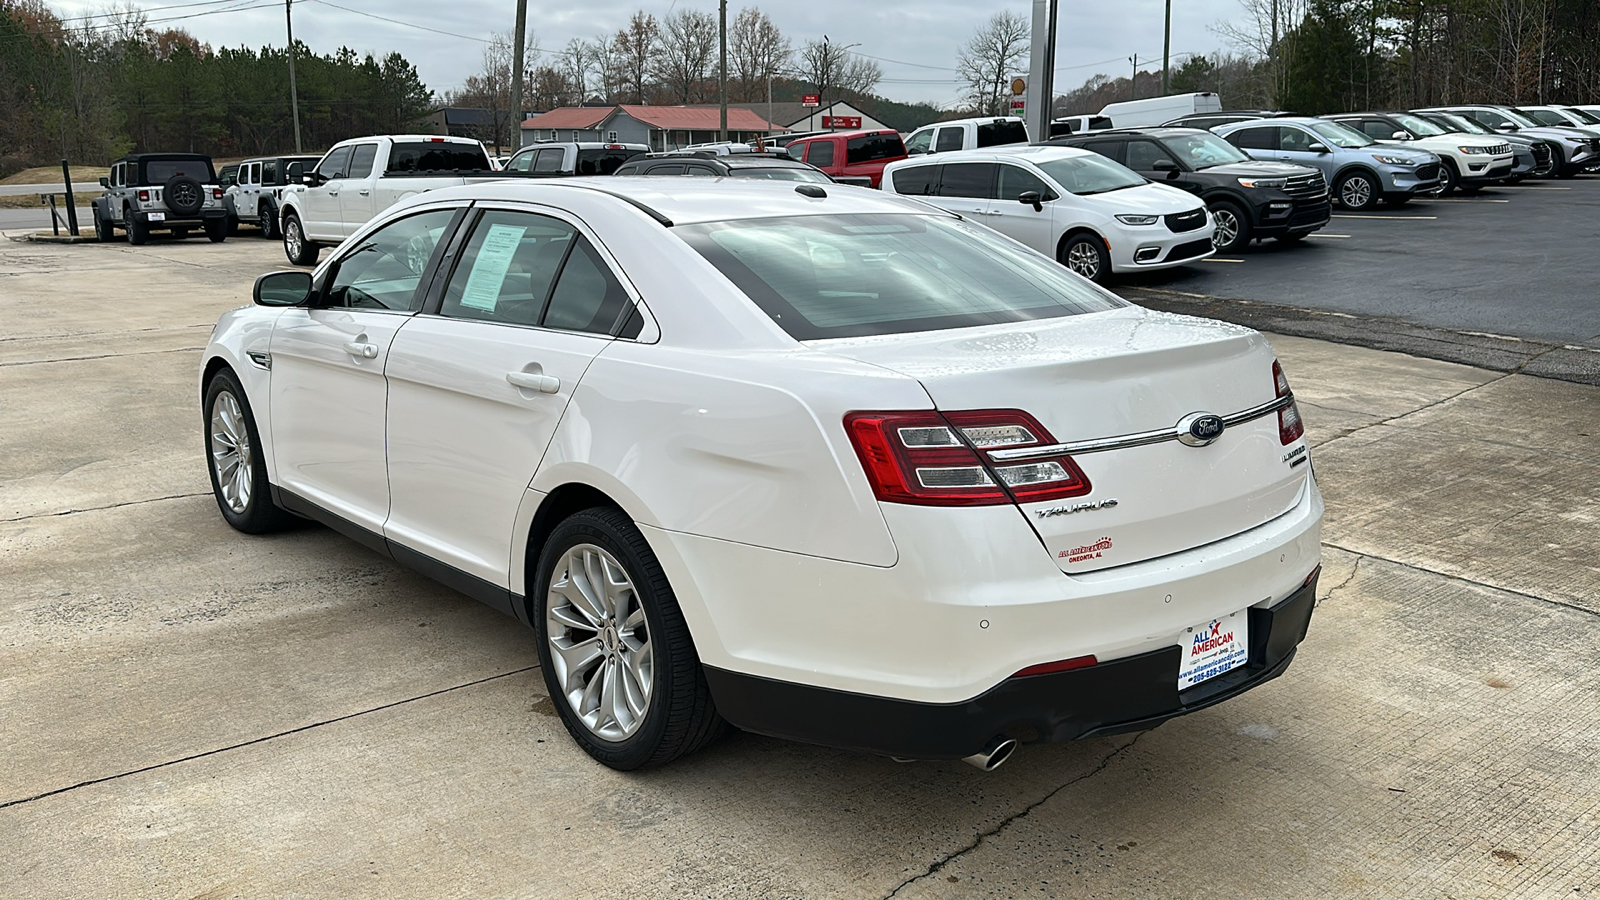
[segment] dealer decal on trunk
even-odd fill
[[[1066,558],[1069,563],[1080,562],[1103,557],[1103,551],[1109,551],[1113,545],[1112,539],[1108,537],[1102,537],[1095,543],[1067,550],[1060,551],[1059,558]]]

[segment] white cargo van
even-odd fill
[[[1209,92],[1197,92],[1107,104],[1100,112],[1100,116],[1109,117],[1117,128],[1156,126],[1182,116],[1220,111],[1222,107],[1219,94]]]

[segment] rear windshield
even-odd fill
[[[1056,263],[983,229],[955,219],[911,214],[859,214],[750,219],[680,226],[673,229],[797,340],[894,334],[1061,317],[1122,307],[1129,304],[1075,276]]]
[[[977,147],[982,148],[992,146],[1022,143],[1028,143],[1028,137],[1025,126],[1019,121],[1002,121],[977,125]]]
[[[847,140],[847,165],[873,161],[898,159],[906,156],[904,144],[897,133],[885,133],[853,138]]]
[[[399,174],[442,171],[487,171],[491,168],[486,152],[479,145],[442,142],[408,142],[393,144],[386,174]]]
[[[190,159],[188,160],[150,160],[145,162],[145,178],[148,183],[160,184],[179,176],[191,178],[203,184],[215,183],[216,179],[211,161],[207,159]]]
[[[642,150],[618,149],[581,149],[577,152],[576,175],[612,175],[624,163],[633,158],[646,152]]]

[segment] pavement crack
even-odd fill
[[[1364,559],[1371,559],[1474,586],[1580,612],[1592,616],[1600,617],[1600,609],[1591,609],[1572,602],[1543,596],[1525,591],[1431,568],[1417,564],[1356,550],[1327,541],[1322,541],[1324,546],[1350,553]]]
[[[106,354],[19,361],[11,362],[0,362],[0,367],[16,367],[33,365],[50,364],[75,361],[89,361],[107,359],[125,358],[137,355],[148,355],[162,353],[174,353],[195,352],[203,350],[205,346],[196,346],[156,350],[138,351],[128,353]]]
[[[1401,413],[1372,422],[1354,427],[1317,445],[1321,448],[1369,429],[1393,423],[1416,414],[1436,407],[1470,393],[1498,383],[1519,373],[1509,372],[1497,376],[1480,384],[1474,385]]]
[[[1068,788],[1093,777],[1105,770],[1114,760],[1132,748],[1146,732],[1140,732],[1125,744],[1112,750],[1091,770],[1060,785],[1041,798],[987,830],[980,833],[965,846],[933,862],[923,872],[906,879],[884,896],[882,900],[891,900],[907,887],[916,882],[934,876],[952,862],[977,849],[985,840],[1002,832],[1015,823],[1021,820]]]
[[[197,760],[360,717],[536,670],[540,667],[535,665],[509,671],[388,703],[360,711],[315,722],[268,735],[111,775],[84,781],[24,798],[0,802],[0,810],[62,794],[81,788],[108,782]]]
[[[1366,554],[1355,553],[1356,559],[1348,576],[1336,586],[1331,587],[1323,597],[1315,603],[1317,607],[1329,601],[1338,593],[1346,588],[1358,575],[1362,562],[1368,558]]]
[[[39,518],[61,517],[89,512],[100,511],[177,499],[184,499],[211,495],[210,491],[187,493],[135,500],[111,504],[104,506],[79,509],[71,509],[48,513],[41,513],[5,519],[0,519],[0,524],[13,523]]]

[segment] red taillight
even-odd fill
[[[1056,442],[1036,419],[1021,410],[933,411],[851,412],[843,422],[879,501],[936,506],[996,505],[1011,502],[1033,502],[1085,495],[1091,490],[1087,477],[1069,456],[1053,455],[1001,464],[986,462],[979,454],[984,451],[1049,445]]]
[[[1068,659],[1029,666],[1013,674],[1010,678],[1047,674],[1090,667],[1097,665],[1098,661],[1094,655],[1087,655]]]
[[[223,198],[223,191],[219,188],[214,188],[212,192],[213,198],[219,200]]]
[[[1301,438],[1304,432],[1303,424],[1296,403],[1291,399],[1288,405],[1278,411],[1278,419],[1281,444],[1287,445]],[[1281,397],[1292,396],[1288,380],[1279,363],[1275,359],[1272,370],[1275,383],[1276,396]]]
[[[150,192],[146,190],[140,190],[138,193],[138,199],[142,202],[147,202],[150,198]]]

